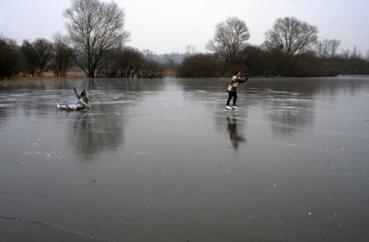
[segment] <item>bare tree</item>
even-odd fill
[[[185,53],[188,57],[188,55],[192,55],[196,53],[196,49],[195,45],[187,45],[186,47],[186,51]]]
[[[25,66],[26,72],[30,73],[33,77],[34,76],[36,72],[38,59],[37,54],[33,46],[28,40],[24,40],[21,47],[21,53],[22,53],[25,64]]]
[[[144,77],[161,77],[162,73],[162,66],[155,61],[145,58],[144,54],[138,50],[131,47],[126,47],[122,48],[118,48],[110,51],[104,58],[104,63],[99,67],[98,72],[102,75],[108,77],[123,77],[127,78]]]
[[[0,80],[11,77],[21,71],[21,57],[18,46],[16,44],[15,40],[7,39],[4,37],[0,36]]]
[[[36,39],[32,44],[34,49],[37,56],[38,61],[37,64],[38,72],[41,74],[46,71],[53,57],[53,47],[52,43],[45,39]]]
[[[320,57],[326,57],[324,58],[333,57],[337,55],[338,46],[339,47],[341,42],[338,40],[334,39],[330,40],[326,39],[325,40],[317,42],[316,49],[317,55]]]
[[[299,20],[293,17],[287,17],[283,18],[278,18],[275,22],[272,29],[266,32],[266,39],[264,44],[269,50],[280,49],[286,56],[290,57],[297,54],[302,54],[308,50],[316,43],[318,30],[317,27],[311,25],[305,22]]]
[[[353,48],[353,52],[352,50],[350,58],[359,58],[357,59],[361,58],[360,59],[362,58],[362,54],[361,54],[360,50],[357,49],[357,46],[354,46]]]
[[[245,22],[235,17],[230,17],[225,21],[217,25],[214,37],[207,45],[207,49],[214,52],[224,58],[229,62],[234,63],[236,60],[238,55],[243,48],[246,47],[246,41],[250,38],[250,34],[248,28],[245,23]]]
[[[25,40],[24,40],[22,45],[21,48],[25,61],[27,71],[33,75],[36,74],[41,74],[45,71],[46,71],[50,63],[53,56],[53,47],[52,43],[45,39],[38,39],[31,43],[29,41]]]
[[[337,55],[337,51],[341,43],[341,41],[340,40],[332,39],[334,40],[330,40],[329,49],[329,53],[331,57],[333,57]]]
[[[67,38],[59,33],[54,36],[54,57],[51,66],[56,76],[66,76],[66,73],[68,69],[72,67],[73,63],[74,56],[73,55],[73,50],[69,47]]]
[[[341,50],[341,52],[340,56],[344,59],[349,59],[351,54],[351,51],[348,49],[343,49],[345,50]]]
[[[144,55],[137,50],[133,48],[125,47],[127,48],[118,48],[110,51],[105,57],[104,64],[99,67],[98,71],[105,76],[114,77],[116,76],[130,78],[137,74],[142,66],[144,61]]]
[[[216,77],[223,76],[228,71],[227,64],[214,57],[214,55],[210,54],[203,54],[194,54],[186,57],[183,62],[178,69],[178,76],[183,77]]]
[[[107,3],[101,2],[98,0],[74,0],[71,8],[65,10],[64,14],[68,21],[67,26],[71,43],[74,49],[78,66],[85,72],[88,77],[94,77],[97,69],[102,62],[104,56],[108,50],[120,47],[128,37],[128,33],[123,30],[124,14],[123,10],[119,8],[117,4],[113,2]]]

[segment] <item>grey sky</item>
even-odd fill
[[[352,49],[354,45],[365,55],[369,47],[369,0],[114,0],[126,11],[125,27],[131,34],[131,40],[128,45],[144,49],[149,49],[157,53],[184,52],[187,45],[194,45],[197,51],[205,51],[206,42],[213,37],[215,25],[228,17],[235,16],[245,21],[250,30],[251,36],[249,42],[253,44],[261,44],[264,39],[264,33],[271,28],[277,17],[294,16],[318,27],[320,39],[329,38],[335,38],[342,41],[341,49]],[[13,38],[20,42],[24,39],[34,40],[35,38],[42,37],[51,39],[54,32],[65,32],[63,13],[65,9],[71,6],[71,0],[0,0],[0,33],[6,37]]]

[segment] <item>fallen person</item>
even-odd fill
[[[79,95],[75,87],[73,89],[76,96],[78,100],[77,103],[73,104],[57,104],[57,108],[60,110],[75,111],[82,110],[88,107],[89,107],[89,100],[86,93],[85,89],[84,88],[80,94]]]

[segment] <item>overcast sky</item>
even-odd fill
[[[197,51],[205,51],[206,42],[213,37],[216,24],[223,21],[229,17],[235,16],[245,21],[251,33],[250,44],[259,44],[263,42],[265,32],[271,28],[277,17],[293,16],[318,27],[320,39],[331,38],[342,40],[341,49],[352,49],[355,45],[365,56],[369,48],[369,0],[114,0],[125,10],[125,29],[129,31],[131,35],[130,41],[127,45],[133,46],[142,50],[149,49],[157,53],[184,52],[187,45],[194,45]],[[71,5],[71,0],[0,0],[0,33],[4,36],[15,39],[20,43],[24,39],[34,40],[40,36],[51,40],[54,32],[65,32],[65,20],[62,12]]]

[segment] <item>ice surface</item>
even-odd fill
[[[153,80],[33,81],[1,86],[0,92],[0,241],[39,241],[38,234],[47,241],[329,241],[365,241],[369,236],[369,162],[369,133],[368,129],[369,111],[369,78],[267,79],[251,79],[247,85],[240,87],[237,104],[241,109],[237,112],[224,112],[228,79],[157,79]],[[83,112],[57,112],[54,104],[75,101],[72,86],[86,89],[92,104],[91,109]]]

